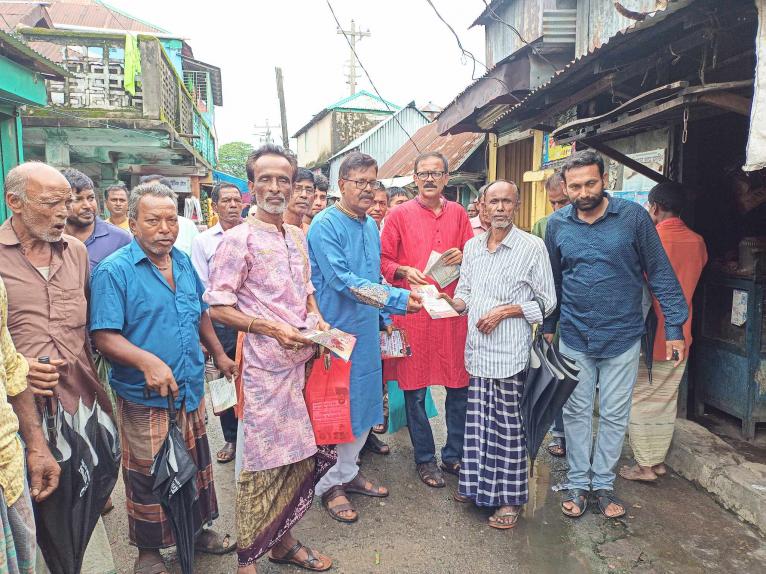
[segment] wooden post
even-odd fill
[[[284,149],[289,149],[289,138],[287,124],[286,105],[284,96],[282,68],[275,66],[277,88],[277,92],[280,106],[281,127],[283,144]]]
[[[488,151],[487,158],[488,156],[487,175],[487,183],[491,183],[497,179],[497,156],[498,140],[497,135],[493,133],[489,133],[487,138],[488,142]]]

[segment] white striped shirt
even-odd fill
[[[472,377],[501,379],[515,376],[527,366],[531,342],[531,324],[543,322],[540,309],[534,298],[538,297],[543,304],[547,316],[556,307],[556,295],[549,257],[544,242],[540,239],[514,226],[493,254],[486,246],[491,230],[468,241],[465,246],[459,282],[454,296],[467,304],[468,320],[468,333],[465,352],[465,368]],[[482,334],[477,328],[477,322],[493,308],[511,304],[520,305],[525,318],[509,318],[504,320],[488,335]]]

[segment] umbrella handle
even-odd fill
[[[56,420],[54,399],[52,396],[44,398],[44,405],[43,412],[49,439],[54,445],[57,441]],[[41,356],[37,359],[40,364],[50,364],[50,357],[46,356]]]

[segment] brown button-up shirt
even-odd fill
[[[65,361],[65,365],[59,368],[60,378],[56,391],[67,413],[75,413],[80,397],[90,408],[95,398],[106,412],[111,413],[111,405],[97,375],[90,351],[86,328],[88,307],[89,263],[87,250],[83,243],[71,236],[63,235],[61,240],[52,244],[52,254],[47,281],[22,252],[20,243],[9,218],[0,228],[0,275],[5,283],[8,296],[8,328],[18,352],[27,357],[47,356]]]

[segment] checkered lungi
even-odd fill
[[[477,506],[492,507],[524,505],[528,500],[528,468],[525,437],[519,410],[519,405],[524,383],[516,378],[499,379],[471,378],[469,384],[463,455],[459,478],[459,494],[470,498]]]
[[[25,480],[24,492],[12,505],[8,507],[2,487],[0,490],[0,573],[7,574],[34,574],[35,570],[37,548],[35,523],[29,491]]]
[[[154,457],[160,449],[167,435],[169,419],[167,409],[150,407],[130,402],[118,397],[117,401],[122,452],[123,477],[127,504],[130,543],[140,548],[151,549],[165,548],[174,545],[174,538],[169,520],[152,490],[154,478],[149,474]],[[198,467],[197,480],[198,497],[193,506],[195,532],[200,532],[202,527],[218,517],[217,502],[213,479],[212,465],[204,418],[205,414],[205,404],[203,399],[195,412],[187,413],[185,408],[178,411],[176,419],[192,458]]]

